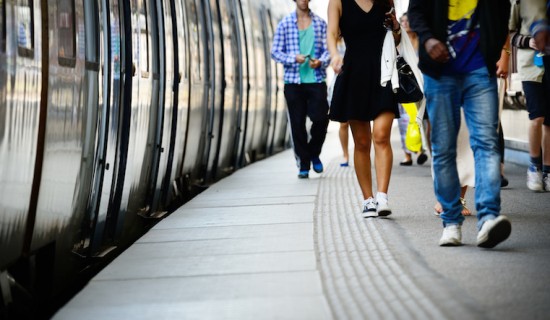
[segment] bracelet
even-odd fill
[[[401,34],[401,28],[396,29],[398,30],[392,30],[393,33],[398,35]]]
[[[502,50],[509,55],[511,55],[512,51],[510,49],[506,48],[503,47]]]

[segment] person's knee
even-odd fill
[[[531,137],[535,137],[540,136],[543,131],[543,124],[544,118],[539,118],[541,117],[530,120],[528,128],[529,132],[529,134]]]
[[[544,117],[538,117],[536,118],[535,118],[531,120],[530,121],[531,125],[533,126],[537,126],[537,127],[542,125],[545,119]]]
[[[371,145],[370,140],[366,139],[356,139],[354,140],[355,148],[355,152],[361,153],[366,152],[370,152],[370,149]]]
[[[373,132],[373,143],[377,146],[382,146],[389,145],[390,143],[390,134],[385,132]]]

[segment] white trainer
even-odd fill
[[[387,199],[381,198],[381,197],[377,199],[376,213],[377,211],[378,216],[388,216],[392,214],[391,208],[389,207]]]
[[[538,169],[529,167],[527,171],[527,188],[533,191],[543,191],[543,185],[542,172]]]
[[[375,217],[379,216],[378,215],[376,211],[376,203],[372,197],[369,197],[369,198],[363,201],[363,211],[362,213],[364,218]]]
[[[550,191],[550,173],[543,173],[543,187],[545,191]]]
[[[492,248],[501,242],[507,239],[511,233],[511,223],[507,217],[500,214],[497,218],[490,220],[486,221],[478,233],[477,238],[477,246],[485,248]]]
[[[444,228],[442,236],[439,242],[440,247],[441,246],[458,246],[462,245],[461,238],[462,238],[461,229],[461,225],[455,224],[451,224],[449,225],[448,225]]]

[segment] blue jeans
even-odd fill
[[[465,118],[470,135],[470,143],[474,154],[475,164],[475,205],[478,221],[477,226],[479,230],[485,221],[496,218],[500,212],[500,159],[498,143],[498,103],[496,77],[489,77],[488,70],[484,67],[468,73],[450,76],[445,75],[437,79],[424,75],[425,94],[427,101],[427,109],[431,123],[431,138],[434,173],[434,187],[437,200],[441,203],[443,210],[441,216],[444,226],[451,224],[460,224],[465,220],[461,213],[462,207],[459,199],[461,189],[456,166],[456,156],[457,136],[460,125],[460,106],[464,109]]]

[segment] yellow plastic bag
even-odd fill
[[[419,125],[416,121],[417,112],[417,108],[415,103],[405,103],[401,104],[409,116],[410,120],[407,129],[405,139],[405,144],[408,150],[412,152],[417,152],[421,151],[422,147],[422,139]]]
[[[410,121],[407,127],[407,129],[405,139],[405,144],[408,150],[412,152],[417,152],[421,151],[422,145],[422,140],[419,126],[416,122],[412,121]]]
[[[417,107],[415,103],[403,103],[402,106],[408,115],[412,123],[416,118],[417,114]]]

